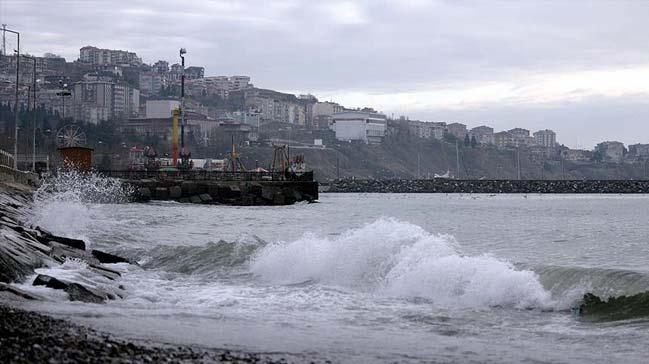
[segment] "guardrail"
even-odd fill
[[[313,171],[298,174],[294,173],[270,172],[256,172],[240,171],[236,172],[218,171],[153,171],[121,170],[101,170],[97,172],[103,176],[131,180],[151,179],[164,180],[178,180],[205,181],[313,181]]]
[[[14,168],[14,156],[11,154],[3,150],[0,150],[0,165],[5,166],[10,168]]]

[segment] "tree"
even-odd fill
[[[471,142],[468,134],[466,134],[464,140],[464,145],[468,147],[469,145],[470,147]]]
[[[477,141],[475,136],[472,136],[471,139],[471,147],[474,148],[477,146]]]

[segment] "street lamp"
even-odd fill
[[[184,134],[185,123],[184,102],[184,93],[185,71],[185,58],[184,56],[187,52],[185,48],[181,48],[179,51],[179,55],[181,59],[181,153],[183,154],[185,153]]]
[[[16,34],[17,38],[16,61],[16,73],[15,96],[15,103],[14,107],[15,115],[14,141],[14,159],[13,168],[17,171],[17,160],[18,138],[18,125],[19,121],[18,108],[19,79],[20,61],[20,33],[16,31],[8,29],[3,26],[3,32],[7,32],[11,33]]]
[[[32,172],[35,172],[36,154],[35,140],[36,134],[36,74],[36,58],[32,56],[25,55],[26,58],[31,59],[33,63],[32,84],[31,88],[33,93],[32,100],[32,116],[33,126],[32,147]]]

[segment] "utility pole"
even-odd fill
[[[20,63],[20,34],[19,32],[8,29],[3,24],[3,39],[5,31],[16,34],[17,38],[16,61],[16,68],[15,101],[14,109],[15,113],[14,141],[14,160],[13,169],[17,170],[18,139],[18,130],[19,118],[18,111],[19,113],[18,104],[19,83]]]
[[[32,172],[36,172],[35,166],[36,162],[36,147],[35,143],[36,137],[36,95],[37,97],[36,90],[36,57],[32,57],[33,64],[32,89],[33,93],[32,102],[33,102],[32,107],[33,126],[32,145]]]
[[[421,179],[420,174],[420,154],[418,151],[417,160],[417,179]]]
[[[337,178],[339,181],[340,177],[339,160],[339,159],[338,155],[337,157],[336,162],[336,170]]]
[[[184,154],[185,150],[184,135],[185,121],[184,98],[185,74],[185,61],[184,54],[186,54],[186,48],[181,48],[179,53],[181,60],[181,119],[181,154],[185,155]]]
[[[456,151],[456,168],[457,174],[456,179],[459,179],[460,175],[460,170],[459,151],[458,142],[457,137],[455,141]]]
[[[521,180],[521,176],[520,161],[520,147],[518,147],[517,150],[517,179],[520,180]]]
[[[565,180],[565,175],[564,160],[562,156],[561,161],[561,166],[562,180]]]
[[[2,24],[2,30],[3,28],[2,37],[2,54],[3,56],[6,55],[6,35],[5,37],[6,31],[6,24]]]
[[[35,146],[36,126],[36,57],[32,56],[24,55],[24,57],[31,60],[33,64],[32,81],[31,91],[32,91],[32,124],[33,128],[32,143],[32,171],[35,172],[35,165],[36,155],[35,157],[36,150]]]

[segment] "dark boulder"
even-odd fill
[[[41,274],[39,274],[36,278],[33,283],[34,286],[45,286],[49,288],[58,289],[65,289],[69,286],[68,284],[53,277]]]
[[[104,303],[105,298],[93,292],[80,284],[76,283],[71,283],[65,288],[65,292],[67,292],[71,301],[79,301],[91,303]]]
[[[97,250],[92,250],[92,255],[101,263],[113,264],[114,263],[131,263],[128,259],[112,254]]]

